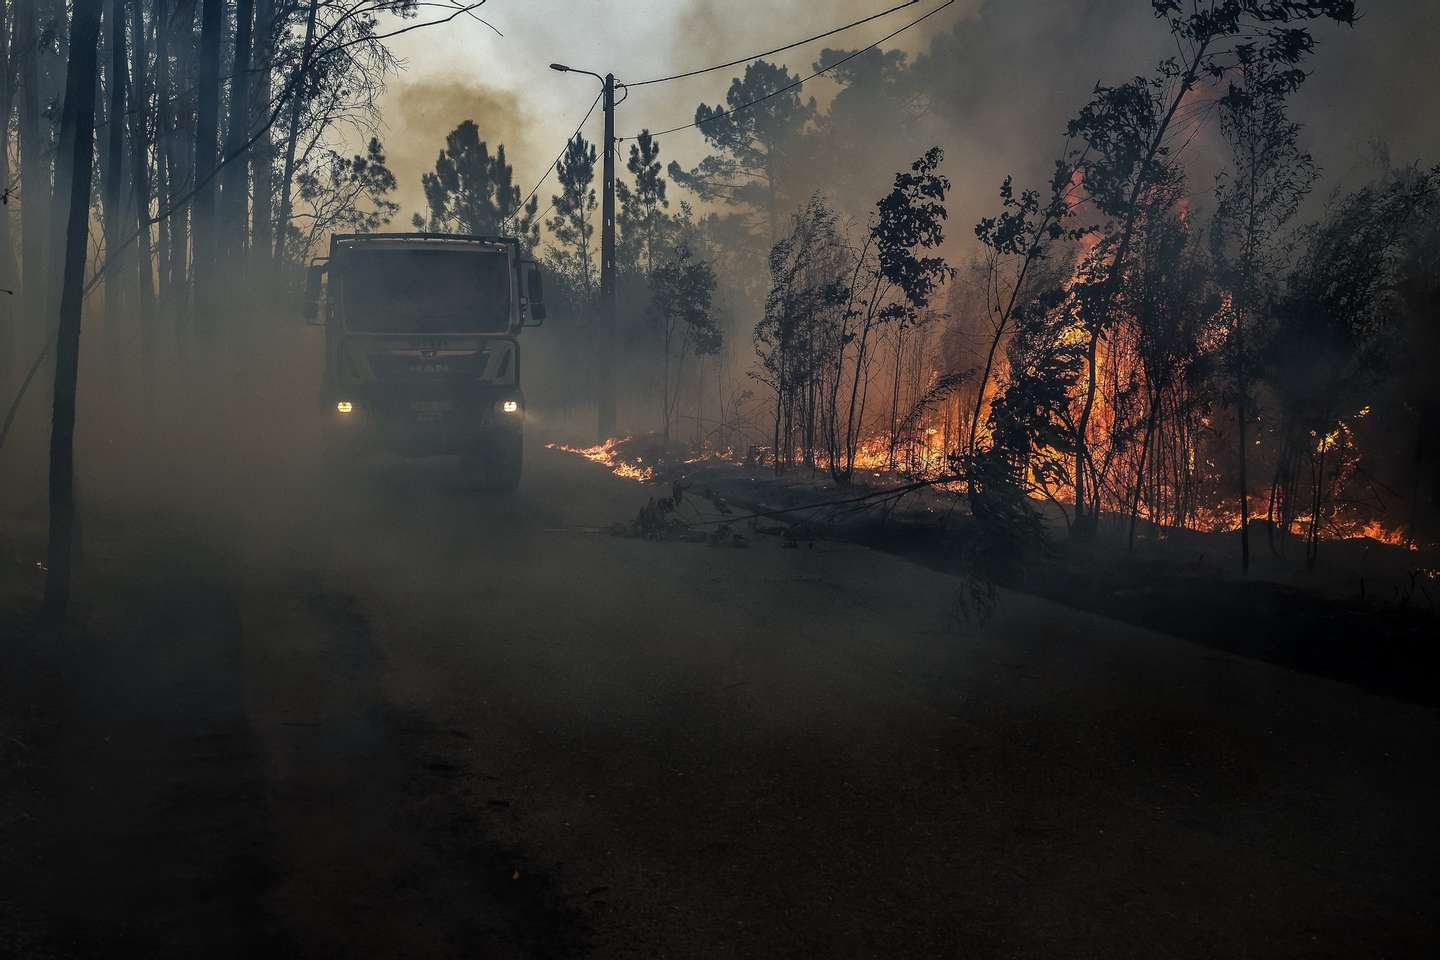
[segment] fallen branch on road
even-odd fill
[[[825,500],[789,507],[761,510],[735,515],[725,501],[707,487],[700,495],[722,515],[713,517],[701,516],[694,508],[694,498],[686,499],[685,492],[691,485],[675,480],[670,497],[652,498],[629,524],[618,524],[611,530],[620,535],[630,535],[653,540],[683,539],[714,544],[732,538],[735,546],[745,545],[743,537],[736,533],[728,536],[700,535],[694,528],[713,526],[728,533],[736,522],[768,519],[809,511],[844,508],[847,513],[895,502],[908,495],[922,489],[955,482],[962,478],[955,476],[942,476],[872,491],[854,496]],[[693,519],[682,518],[677,513],[687,506],[696,514]],[[783,527],[758,531],[768,533],[783,532]]]

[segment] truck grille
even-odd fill
[[[478,379],[485,375],[489,360],[487,351],[468,355],[428,358],[387,353],[372,353],[369,358],[371,371],[378,380],[389,382],[428,381],[453,378]]]

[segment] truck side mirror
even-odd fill
[[[312,263],[307,270],[304,300],[302,311],[302,316],[309,323],[316,325],[323,325],[323,321],[319,320],[319,304],[321,292],[323,274],[326,268],[324,264]]]
[[[522,266],[524,275],[527,316],[525,326],[540,326],[547,317],[547,312],[544,300],[543,284],[538,263],[526,261]]]

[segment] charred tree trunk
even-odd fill
[[[253,146],[250,159],[253,195],[252,226],[252,257],[256,268],[268,269],[273,249],[273,168],[274,152],[271,132],[268,125]],[[268,115],[272,93],[271,76],[274,55],[275,33],[275,0],[259,0],[256,10],[255,41],[257,86],[255,100],[261,110]]]
[[[124,298],[123,293],[124,260],[122,248],[124,234],[123,163],[126,76],[127,70],[125,40],[124,0],[109,0],[104,11],[108,22],[107,48],[110,56],[106,69],[109,93],[107,115],[105,164],[103,170],[105,261],[104,339],[109,347],[107,353],[114,355]]]
[[[275,261],[277,274],[285,269],[285,252],[291,214],[291,194],[295,168],[296,152],[305,97],[305,73],[308,69],[315,34],[318,0],[311,0],[308,10],[304,42],[299,63],[296,68],[297,74],[291,85],[291,110],[282,175],[280,183],[281,194],[276,226]]]
[[[1127,541],[1127,550],[1134,552],[1139,505],[1146,475],[1147,458],[1155,436],[1160,413],[1160,390],[1155,390],[1151,392],[1145,433],[1139,456],[1129,509],[1129,521]],[[1149,511],[1152,529],[1156,521],[1155,501],[1153,497]]]
[[[221,177],[220,213],[218,255],[231,265],[243,262],[248,218],[247,174],[249,169],[248,159],[241,159],[250,130],[250,84],[254,0],[238,0],[236,7],[236,21],[229,119],[224,156],[226,164]],[[225,271],[228,277],[233,269]]]
[[[141,0],[129,0],[132,40],[131,52],[130,133],[132,152],[132,170],[137,236],[138,322],[141,341],[141,378],[147,424],[152,409],[155,368],[155,348],[154,323],[155,295],[150,223],[151,192],[145,120],[148,98],[145,80],[147,56]],[[126,0],[116,0],[117,4],[123,4]]]
[[[217,249],[216,210],[218,147],[219,83],[221,36],[223,25],[223,0],[203,0],[201,8],[201,30],[194,152],[195,193],[193,203],[194,323],[197,339],[211,339],[215,332]]]
[[[52,187],[49,142],[41,110],[41,92],[39,88],[39,37],[37,27],[36,0],[17,0],[15,19],[15,52],[20,93],[19,129],[20,187],[22,206],[21,256],[23,323],[17,343],[24,354],[40,350],[48,340],[49,317],[47,312],[49,217]]]
[[[1246,384],[1242,381],[1237,396],[1238,473],[1237,479],[1240,520],[1240,536],[1242,560],[1242,574],[1248,574],[1250,563],[1250,544],[1247,466],[1248,462],[1247,437],[1247,421]],[[1240,329],[1237,324],[1237,338]]]
[[[174,211],[166,220],[169,236],[168,258],[171,281],[170,309],[175,327],[177,348],[183,353],[193,328],[189,323],[190,279],[190,239],[193,205],[180,200],[189,192],[194,176],[195,130],[194,61],[188,54],[193,50],[196,6],[194,0],[183,0],[176,6],[174,20],[167,19],[167,59],[169,45],[173,43],[175,56],[170,77],[173,94],[164,98],[161,103],[168,132],[165,141],[167,176],[167,208]]]
[[[163,4],[158,4],[154,12],[153,27],[154,31],[155,122],[154,130],[155,150],[155,194],[158,208],[163,211],[170,196],[169,184],[171,175],[170,154],[172,135],[170,101],[172,96],[169,46],[168,39],[169,20]],[[170,237],[174,220],[181,212],[176,211],[159,220],[156,241],[157,307],[162,311],[170,301],[172,289],[171,246]]]
[[[75,552],[74,439],[81,317],[85,278],[94,140],[94,118],[100,0],[74,0],[64,109],[62,119],[57,186],[68,198],[59,316],[50,457],[49,491],[50,505],[48,564],[44,604],[46,618],[53,623],[62,622],[68,609],[72,560]]]
[[[16,77],[9,49],[9,15],[6,0],[0,0],[0,189],[4,190],[3,205],[0,209],[0,287],[6,291],[0,297],[13,297],[16,289],[18,268],[13,247],[10,212],[10,128]],[[11,372],[17,368],[18,314],[12,303],[6,303],[0,323],[0,385],[9,386]],[[0,388],[0,396],[9,394]]]

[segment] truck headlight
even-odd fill
[[[518,400],[504,400],[501,406],[504,413],[509,414],[513,414],[519,412],[520,406]]]
[[[349,414],[353,412],[354,407],[351,401],[342,400],[336,403],[336,411],[341,414]]]

